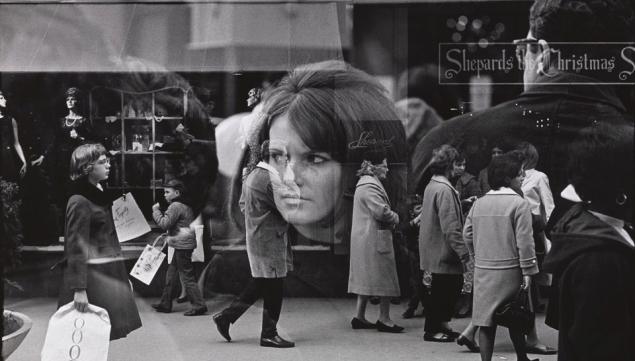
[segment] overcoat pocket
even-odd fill
[[[382,254],[389,253],[393,250],[392,241],[392,234],[390,230],[377,230],[377,235],[376,248],[377,252]]]

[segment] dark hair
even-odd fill
[[[522,168],[522,162],[518,157],[518,156],[510,152],[494,158],[491,161],[487,169],[489,188],[496,190],[502,187],[509,187],[511,183],[511,180],[518,176]]]
[[[386,157],[391,169],[385,184],[388,196],[398,204],[405,196],[407,160],[407,149],[404,129],[385,88],[376,80],[368,74],[342,61],[327,61],[299,66],[282,79],[277,86],[264,94],[263,109],[266,118],[258,132],[258,146],[269,138],[269,132],[272,122],[280,116],[287,115],[291,125],[306,146],[315,151],[326,152],[344,167],[342,186],[346,195],[353,195],[356,180],[355,172],[362,160],[359,151],[350,145],[359,140],[365,132],[373,138],[386,146]],[[233,192],[236,196],[241,188],[234,181]],[[242,216],[237,214],[236,218],[240,221]]]
[[[433,150],[433,154],[428,167],[433,175],[443,175],[449,170],[453,169],[454,162],[456,162],[459,157],[459,153],[455,148],[447,144],[445,144]]]
[[[594,42],[598,43],[615,42],[633,42],[635,38],[635,17],[633,7],[629,0],[536,0],[530,9],[529,22],[531,34],[537,39],[543,39],[551,43],[558,42]],[[610,46],[596,47],[590,47],[586,44],[579,47],[567,46],[558,49],[566,56],[582,52],[601,56],[605,52],[609,52],[604,56],[614,56],[615,49],[610,49]]]
[[[526,141],[522,141],[516,146],[516,150],[520,151],[523,156],[523,161],[525,169],[533,169],[537,166],[539,159],[539,153],[534,145]]]
[[[164,187],[165,188],[169,188],[173,189],[179,192],[182,196],[185,191],[185,184],[181,181],[177,179],[172,179],[166,183]]]
[[[69,97],[73,97],[77,99],[78,100],[80,100],[81,95],[81,91],[79,88],[75,87],[71,87],[67,89],[65,93],[67,98]]]
[[[634,129],[632,125],[608,125],[604,123],[599,124],[581,130],[578,137],[569,146],[570,157],[567,166],[568,178],[578,194],[585,201],[613,202],[619,194],[626,194],[631,200],[634,195],[633,189],[634,185],[634,150],[633,146],[634,138]]]

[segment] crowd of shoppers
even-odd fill
[[[346,245],[350,252],[348,292],[357,296],[356,313],[351,322],[352,328],[394,333],[405,331],[390,318],[390,299],[400,295],[394,237],[398,230],[410,229],[417,239],[416,271],[431,277],[415,276],[417,300],[409,305],[403,318],[412,318],[421,300],[425,310],[424,341],[463,344],[486,361],[492,360],[496,330],[495,313],[522,290],[540,301],[538,283],[551,287],[546,323],[559,330],[559,360],[633,359],[628,342],[635,337],[635,265],[632,232],[633,210],[633,122],[609,85],[584,86],[587,76],[561,71],[544,54],[560,41],[601,40],[602,31],[632,41],[633,9],[617,1],[561,1],[539,0],[531,7],[528,37],[518,42],[525,68],[525,91],[518,98],[487,110],[442,121],[435,116],[428,127],[415,126],[416,112],[426,104],[412,99],[394,106],[383,87],[366,73],[338,60],[300,66],[264,94],[261,117],[250,138],[243,174],[234,181],[234,199],[242,211],[251,279],[239,298],[212,318],[221,336],[231,342],[229,328],[259,297],[264,299],[260,346],[289,348],[295,345],[278,334],[286,276],[293,270],[291,242],[297,236],[332,244]],[[88,303],[99,305],[111,313],[111,339],[121,338],[141,325],[123,264],[107,200],[99,183],[107,179],[110,167],[103,145],[77,144],[69,160],[72,195],[66,205],[64,282],[60,295],[60,305],[72,300],[81,312]],[[168,233],[176,252],[157,311],[170,312],[175,278],[183,279],[192,308],[186,315],[204,314],[208,309],[193,282],[191,263],[192,235],[179,233],[194,219],[193,209],[182,201],[188,187],[176,179],[165,188],[168,209],[153,208],[154,221]],[[4,96],[0,93],[3,150],[2,167],[18,177],[26,165],[19,143],[16,122],[3,116]],[[509,334],[519,361],[529,360],[527,354],[554,354],[556,350],[541,343],[535,326],[527,330],[510,327]],[[62,120],[62,138],[73,142],[89,140],[72,91],[67,96],[69,115]],[[462,333],[453,330],[450,325],[461,290],[473,294],[471,323]],[[367,320],[366,309],[370,296],[380,297],[378,321]],[[547,129],[527,120],[528,108],[553,119]],[[576,195],[574,206],[551,194],[569,184]],[[574,35],[567,28],[573,20],[581,25]],[[11,162],[17,156],[24,166]],[[5,144],[11,154],[5,158]]]

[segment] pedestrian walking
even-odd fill
[[[488,181],[492,190],[475,202],[467,217],[463,233],[464,240],[475,262],[474,283],[474,295],[472,324],[480,328],[479,335],[479,344],[482,361],[490,361],[492,357],[496,328],[493,318],[496,309],[504,303],[515,297],[520,288],[528,291],[532,276],[538,272],[531,227],[531,215],[528,203],[518,194],[524,175],[521,162],[512,155],[506,154],[492,159],[488,169]],[[510,328],[509,333],[519,361],[528,360],[525,350],[525,336],[521,330]]]
[[[120,339],[141,326],[141,322],[124,263],[120,245],[117,237],[111,211],[112,201],[103,190],[100,183],[108,178],[110,165],[105,148],[100,144],[85,144],[76,148],[71,155],[70,167],[72,183],[72,191],[66,209],[64,245],[65,260],[63,264],[64,276],[58,300],[58,308],[72,301],[76,310],[85,312],[89,303],[105,309],[108,313],[111,325],[110,340]]]

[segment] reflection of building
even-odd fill
[[[39,104],[35,111],[45,122],[63,103],[61,89],[71,85],[103,84],[123,74],[141,81],[140,86],[130,90],[140,91],[159,88],[167,81],[188,81],[192,86],[213,89],[218,116],[226,117],[246,109],[245,101],[247,90],[259,84],[263,72],[289,69],[298,64],[327,59],[344,59],[378,77],[391,88],[396,77],[406,68],[426,62],[436,62],[438,41],[450,41],[452,33],[445,29],[446,18],[492,11],[497,17],[519,19],[516,37],[522,37],[526,31],[526,12],[529,2],[519,7],[517,1],[472,5],[456,2],[444,4],[434,1],[408,1],[395,5],[390,1],[373,0],[300,2],[294,0],[286,4],[272,1],[201,3],[172,3],[165,1],[126,3],[107,3],[89,0],[71,3],[0,3],[0,89],[14,88],[20,97],[14,103],[26,105]],[[306,261],[304,272],[323,266],[321,253]],[[166,76],[153,78],[149,75],[158,73]],[[328,280],[315,280],[319,283],[328,284]]]

